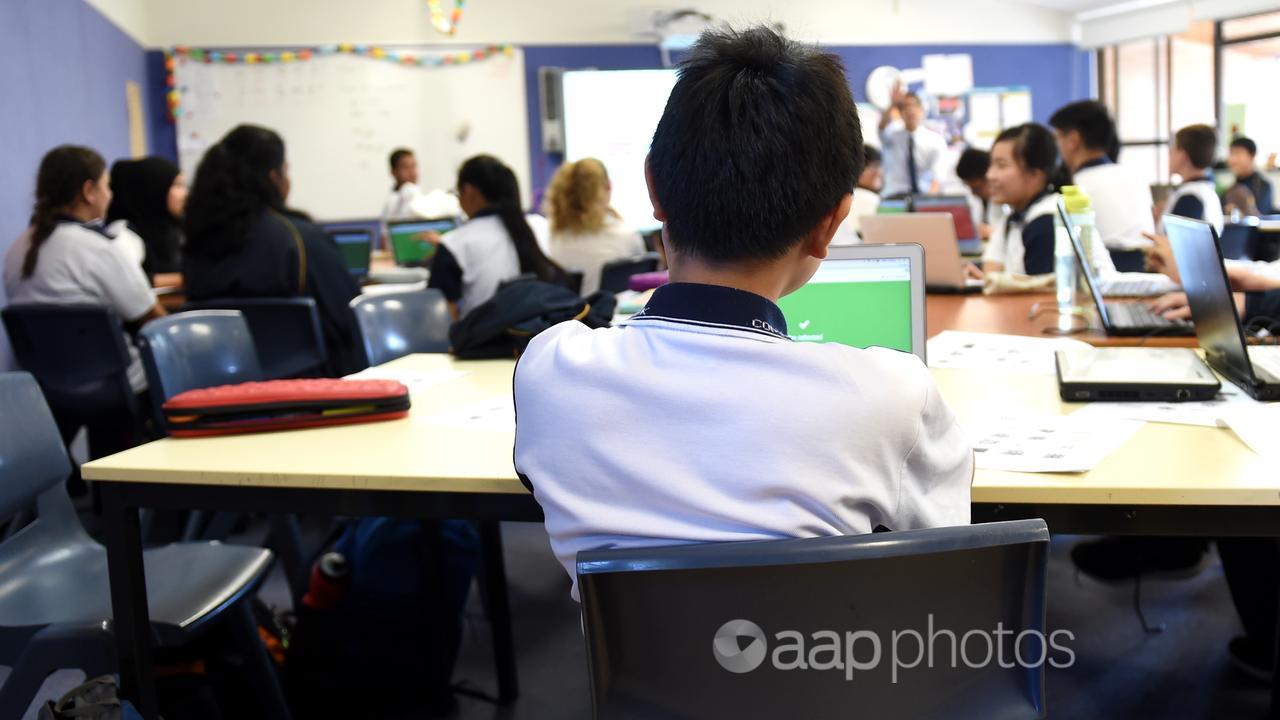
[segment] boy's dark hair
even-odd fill
[[[840,58],[789,40],[762,26],[742,31],[708,31],[701,36],[679,69],[679,76],[654,135],[648,163],[657,200],[667,217],[667,235],[674,250],[710,261],[771,260],[784,255],[853,189],[865,163],[861,128]]]
[[[882,163],[882,155],[880,150],[874,146],[868,145],[864,145],[864,168],[868,166],[874,165]]]
[[[963,181],[984,179],[990,165],[990,155],[985,151],[975,148],[968,148],[963,151],[958,160],[956,168],[956,174]]]
[[[394,173],[400,161],[406,157],[409,157],[413,155],[413,151],[406,148],[399,148],[390,153],[389,162],[390,168]]]
[[[1107,151],[1109,155],[1116,145],[1117,133],[1115,123],[1103,102],[1092,100],[1071,103],[1059,109],[1049,118],[1049,125],[1058,131],[1065,132],[1071,130],[1078,131],[1087,149]]]
[[[1208,125],[1198,124],[1182,128],[1175,134],[1175,145],[1186,153],[1190,162],[1197,168],[1203,169],[1210,167],[1213,163],[1217,146],[1217,138],[1216,131]]]
[[[1233,139],[1230,144],[1230,148],[1240,148],[1246,151],[1252,157],[1256,157],[1257,153],[1257,145],[1251,138],[1240,136]]]

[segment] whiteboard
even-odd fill
[[[253,123],[274,129],[284,138],[292,183],[289,205],[322,220],[379,217],[392,184],[387,159],[393,149],[404,146],[417,153],[423,189],[453,189],[458,168],[466,158],[482,153],[495,155],[512,168],[519,180],[526,208],[530,203],[530,162],[523,54],[517,48],[512,55],[444,67],[408,67],[366,57],[340,54],[319,57],[307,62],[247,65],[207,64],[182,58],[175,68],[176,85],[183,90],[181,112],[177,125],[180,165],[190,181],[205,150],[239,123]],[[430,50],[404,50],[430,57]]]

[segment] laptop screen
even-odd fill
[[[431,259],[435,251],[435,245],[420,239],[422,233],[433,232],[442,235],[456,228],[456,222],[450,218],[396,222],[388,223],[388,233],[395,261],[399,265],[422,265]]]
[[[908,212],[909,208],[908,201],[904,199],[882,199],[878,205],[876,210],[877,214],[885,215],[896,214],[904,214]]]
[[[834,342],[860,348],[878,346],[914,353],[913,338],[912,262],[909,257],[865,257],[853,259],[828,259],[823,262],[811,280],[797,291],[780,299],[778,303],[786,318],[789,335],[798,342]]]
[[[972,242],[979,239],[977,229],[973,219],[967,199],[962,196],[915,196],[913,203],[914,210],[919,213],[932,212],[943,212],[951,214],[955,225],[956,237],[960,243]]]
[[[370,267],[370,256],[373,240],[373,236],[369,230],[339,230],[329,232],[328,236],[336,243],[343,256],[344,262],[349,272],[353,277],[362,278],[368,274]]]

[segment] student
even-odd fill
[[[876,213],[880,203],[880,192],[883,188],[884,178],[881,153],[876,147],[867,145],[865,149],[865,166],[858,178],[856,186],[853,191],[852,201],[849,215],[841,225],[832,241],[833,246],[861,244],[860,221],[862,217]]]
[[[851,203],[851,188],[863,165],[861,130],[840,59],[758,27],[740,32],[704,32],[684,63],[653,138],[646,175],[673,282],[658,289],[639,315],[611,328],[593,330],[571,320],[536,336],[517,364],[514,383],[517,425],[514,465],[542,507],[553,549],[576,587],[575,556],[581,550],[869,533],[878,526],[898,530],[969,523],[972,450],[924,365],[912,355],[889,350],[791,342],[776,300],[800,287],[814,274]],[[750,114],[714,111],[737,104],[753,109]]]
[[[347,303],[359,294],[336,244],[302,214],[288,209],[286,203],[291,187],[283,140],[273,131],[259,126],[241,125],[232,130],[206,153],[198,167],[186,208],[185,229],[187,240],[184,262],[184,281],[187,297],[194,301],[222,298],[274,298],[308,296],[316,300],[328,357],[324,371],[333,377],[355,372],[366,366],[361,336]]]
[[[1017,275],[1040,275],[1054,272],[1055,230],[1058,197],[1055,182],[1060,171],[1057,145],[1051,132],[1041,124],[1029,123],[1004,130],[998,137],[991,152],[987,181],[992,200],[1007,205],[1011,212],[995,230],[983,256],[983,273],[996,271]],[[1093,243],[1092,262],[1102,275],[1114,272],[1110,258],[1101,243]]]
[[[1178,130],[1169,151],[1170,172],[1182,177],[1182,182],[1172,192],[1166,203],[1166,213],[1209,222],[1220,235],[1225,223],[1222,208],[1210,170],[1217,145],[1216,131],[1206,125],[1191,125]],[[1158,232],[1163,233],[1163,222]]]
[[[160,273],[176,273],[181,271],[181,250],[183,242],[180,224],[187,196],[187,187],[184,178],[177,165],[163,158],[149,157],[137,160],[119,160],[111,168],[111,184],[113,199],[107,214],[107,223],[114,227],[121,222],[145,243],[145,258],[141,261],[145,272],[150,276]]]
[[[459,170],[457,184],[460,206],[469,221],[441,238],[430,233],[429,240],[439,245],[432,260],[428,285],[441,290],[449,302],[455,320],[490,299],[502,282],[530,272],[542,281],[558,283],[563,281],[565,272],[542,250],[549,242],[538,237],[547,235],[545,219],[528,216],[522,211],[518,183],[512,170],[495,157],[481,154],[466,161]]]
[[[893,106],[902,123],[893,123],[894,112],[885,112],[880,119],[879,131],[884,162],[884,180],[883,197],[894,198],[918,194],[938,194],[945,169],[943,165],[947,156],[947,144],[942,135],[923,126],[924,110],[920,97],[913,92],[904,92],[899,84],[892,91]]]
[[[990,187],[986,177],[990,164],[990,153],[976,148],[968,148],[963,151],[958,160],[956,168],[956,174],[969,190],[971,215],[979,222],[980,237],[984,242],[989,240],[995,228],[1004,221],[1004,205],[992,200]]]
[[[36,182],[36,201],[28,229],[10,246],[4,261],[4,285],[9,301],[14,304],[94,304],[109,307],[129,326],[139,326],[151,319],[165,315],[140,266],[99,225],[112,199],[106,164],[99,154],[86,147],[64,145],[47,152],[40,165]],[[129,382],[135,392],[143,392],[147,385],[139,354],[131,341],[126,343],[130,355]]]
[[[581,294],[585,297],[599,290],[602,267],[609,262],[645,253],[645,243],[638,233],[626,227],[618,213],[610,205],[612,187],[605,166],[597,159],[588,158],[563,164],[552,178],[545,201],[545,209],[550,222],[550,257],[565,269],[581,271],[583,275]]]
[[[1275,212],[1273,189],[1271,184],[1255,167],[1257,147],[1254,141],[1246,137],[1238,137],[1231,141],[1227,162],[1229,168],[1236,176],[1236,186],[1249,190],[1254,199],[1257,210],[1261,215],[1269,215]]]
[[[1097,101],[1080,101],[1063,106],[1051,116],[1049,123],[1054,129],[1064,163],[1071,172],[1072,182],[1088,195],[1096,217],[1095,234],[1106,248],[1116,253],[1139,251],[1151,245],[1145,235],[1154,232],[1153,201],[1150,187],[1140,178],[1115,162],[1111,155],[1118,150],[1116,126],[1105,105]]]
[[[430,219],[452,217],[459,217],[461,213],[457,198],[450,193],[438,190],[425,193],[419,185],[419,164],[412,150],[401,148],[392,152],[389,158],[390,169],[394,182],[393,188],[384,205],[382,220],[384,226],[391,221],[414,219]]]

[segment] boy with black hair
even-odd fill
[[[1236,176],[1236,186],[1248,189],[1254,198],[1257,211],[1264,216],[1274,213],[1274,200],[1272,184],[1255,168],[1257,149],[1256,143],[1251,139],[1241,136],[1232,140],[1227,160],[1228,167]]]
[[[839,58],[758,27],[740,32],[705,32],[684,62],[653,139],[645,171],[672,278],[633,319],[596,331],[571,320],[534,337],[515,370],[516,469],[542,507],[552,547],[576,587],[575,557],[581,550],[867,533],[882,525],[894,530],[969,523],[972,450],[924,365],[913,355],[889,350],[791,342],[777,299],[805,285],[825,256],[833,235],[850,210],[852,187],[864,164],[861,129]]]
[[[1072,174],[1073,182],[1089,196],[1096,215],[1096,229],[1104,244],[1113,254],[1143,249],[1152,243],[1145,236],[1154,232],[1153,200],[1150,188],[1142,179],[1116,163],[1111,154],[1117,144],[1116,126],[1104,103],[1090,100],[1071,103],[1057,110],[1050,118],[1049,125],[1054,128],[1063,161]]]
[[[390,154],[388,162],[394,185],[385,203],[381,218],[385,237],[387,222],[414,219],[429,219],[461,216],[461,210],[456,196],[443,190],[425,191],[419,185],[419,164],[413,151],[406,148],[397,148]]]
[[[1171,193],[1165,205],[1165,213],[1210,222],[1219,234],[1223,231],[1224,218],[1222,206],[1209,170],[1213,163],[1217,145],[1217,136],[1213,128],[1202,124],[1184,127],[1177,132],[1169,150],[1169,165],[1171,173],[1180,176],[1182,181]]]
[[[970,207],[973,217],[978,220],[980,236],[983,241],[989,240],[994,228],[1000,226],[1005,216],[1005,208],[1002,204],[992,201],[990,188],[986,177],[990,164],[990,153],[970,146],[961,153],[956,166],[957,177],[966,185],[970,194]]]

